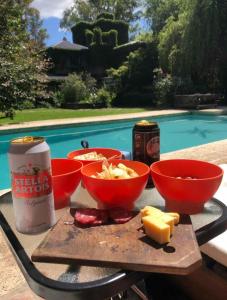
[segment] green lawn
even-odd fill
[[[122,108],[88,109],[82,109],[74,110],[70,109],[42,108],[39,109],[31,109],[19,111],[16,111],[16,114],[13,120],[8,118],[4,118],[3,115],[0,115],[0,125],[10,124],[17,123],[32,121],[44,120],[57,119],[72,118],[83,117],[96,116],[113,115],[129,113],[142,112],[149,110],[146,108]]]

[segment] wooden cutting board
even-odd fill
[[[172,274],[187,274],[198,268],[201,264],[201,255],[192,226],[189,216],[181,216],[181,222],[176,226],[170,243],[164,245],[160,245],[145,235],[141,226],[141,216],[138,212],[135,217],[128,222],[124,224],[103,225],[94,227],[81,228],[75,225],[67,225],[63,223],[66,221],[73,221],[73,215],[75,210],[71,209],[67,214],[63,216],[47,235],[32,255],[32,261],[39,262],[61,263],[65,264],[75,262],[82,265],[105,267],[111,267],[138,271],[167,273]]]

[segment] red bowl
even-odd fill
[[[53,189],[55,209],[63,208],[68,205],[70,201],[70,197],[75,190],[78,186],[81,180],[81,173],[82,163],[78,161],[64,158],[56,158],[51,160]]]
[[[98,153],[96,154],[101,154],[108,159],[108,160],[113,158],[120,159],[122,158],[122,154],[121,151],[115,149],[107,148],[84,148],[86,149],[81,149],[73,151],[67,154],[67,158],[69,159],[73,159],[82,162],[84,166],[85,165],[95,162],[97,162],[97,160],[88,160],[74,159],[75,156],[82,155],[91,152],[95,151]]]
[[[200,212],[203,210],[205,202],[211,199],[217,190],[222,180],[223,174],[223,170],[217,165],[203,161],[186,159],[172,159],[168,160],[164,160],[153,163],[150,167],[151,171],[151,175],[155,186],[165,200],[166,208],[169,211],[174,211],[186,214],[195,214]]]
[[[90,177],[95,174],[102,171],[102,162],[97,162],[83,166],[81,170],[82,176],[82,181],[85,187],[90,194],[98,203],[98,207],[102,208],[121,207],[130,210],[134,207],[134,202],[138,199],[145,187],[147,182],[150,171],[148,166],[143,163],[136,161],[117,159],[112,159],[111,162],[113,165],[117,165],[118,163],[122,163],[128,167],[133,169],[137,172],[139,176],[134,178],[124,179],[103,179]]]

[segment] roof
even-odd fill
[[[48,47],[49,48],[57,49],[68,50],[77,51],[85,49],[88,49],[88,47],[78,44],[72,43],[68,41],[65,39],[62,40],[62,41],[52,46]]]

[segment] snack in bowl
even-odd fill
[[[113,165],[111,162],[110,164],[106,161],[104,161],[102,165],[102,172],[97,172],[97,174],[92,176],[95,178],[108,179],[125,179],[129,178],[138,177],[138,174],[133,169],[126,166],[122,163],[120,163],[116,165]]]
[[[200,213],[203,209],[205,203],[211,199],[217,190],[222,180],[223,174],[223,169],[214,164],[204,161],[188,159],[171,159],[167,160],[162,160],[154,163],[150,166],[152,179],[158,191],[165,200],[166,210],[173,211],[184,214],[193,214]]]
[[[122,154],[120,150],[108,148],[83,148],[85,149],[80,149],[72,151],[67,154],[67,158],[77,160],[83,163],[83,165],[88,165],[86,164],[92,163],[98,161],[108,160],[114,158],[122,159]]]
[[[147,206],[142,209],[141,210],[142,221],[143,225],[146,235],[153,239],[155,241],[160,244],[162,244],[170,242],[170,238],[173,233],[174,229],[174,225],[178,224],[179,222],[179,218],[180,218],[179,214],[174,212],[172,213],[166,213],[154,207],[150,206]]]
[[[139,197],[145,188],[148,179],[149,173],[149,168],[146,164],[136,161],[117,159],[111,159],[110,163],[116,166],[120,164],[124,165],[128,168],[134,170],[138,175],[137,177],[123,178],[114,179],[112,178],[107,179],[105,178],[97,178],[96,175],[102,172],[103,163],[102,161],[96,162],[83,166],[81,170],[82,177],[82,181],[84,185],[88,192],[98,204],[98,208],[107,208],[120,207],[125,209],[130,210],[134,207],[134,203]]]
[[[107,158],[101,153],[98,154],[96,151],[92,151],[84,154],[74,156],[73,159],[80,160],[106,160]]]

